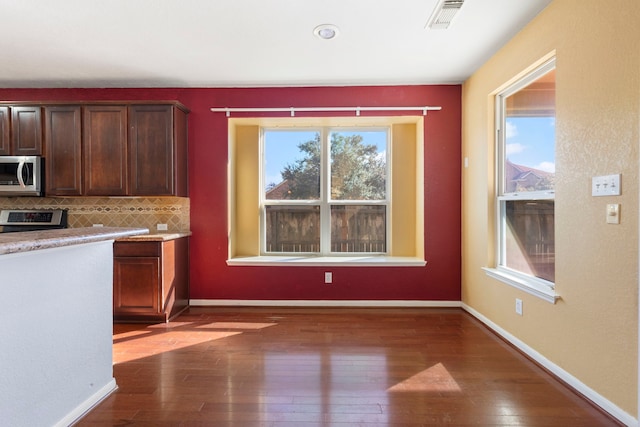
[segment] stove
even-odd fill
[[[49,210],[0,210],[0,221],[1,233],[29,231],[67,228],[67,209],[51,209]]]

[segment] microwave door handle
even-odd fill
[[[17,175],[18,180],[20,185],[22,188],[26,187],[23,177],[24,161],[20,161],[18,166]]]

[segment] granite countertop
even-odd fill
[[[0,255],[45,249],[110,240],[114,240],[126,237],[138,235],[148,234],[149,230],[145,228],[98,227],[87,227],[85,228],[73,228],[23,232],[5,233],[0,233]]]
[[[116,239],[118,241],[168,241],[190,236],[192,233],[189,231],[182,231],[180,232],[168,232],[149,234],[130,236],[125,237]]]

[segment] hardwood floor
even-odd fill
[[[114,373],[119,389],[78,422],[77,426],[367,426],[615,426],[619,424],[559,382],[492,333],[468,314],[458,309],[198,308],[190,309],[171,323],[155,325],[114,324]]]

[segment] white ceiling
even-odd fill
[[[424,27],[439,0],[56,0],[0,0],[0,87],[204,87],[432,84],[461,83],[552,0],[466,0],[448,30],[429,30]],[[329,41],[316,38],[312,31],[318,24],[336,24],[340,30],[339,37]]]

